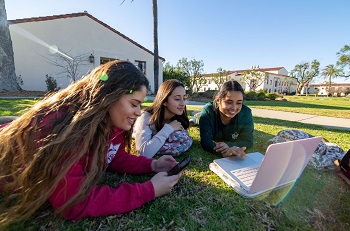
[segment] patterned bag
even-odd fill
[[[318,170],[332,169],[336,168],[334,161],[338,159],[342,159],[346,152],[335,143],[331,143],[323,139],[319,144],[308,163],[308,165]],[[289,141],[300,139],[310,138],[314,136],[299,130],[282,130],[278,132],[277,136],[267,141],[267,145],[274,143]]]
[[[350,179],[350,149],[349,149],[345,156],[341,159],[340,164],[340,168],[342,172],[343,172],[346,177]]]
[[[191,147],[193,141],[191,137],[189,135],[188,131],[184,129],[181,130],[172,132],[167,139],[164,144],[157,153],[159,155],[166,155],[179,156],[186,151]]]

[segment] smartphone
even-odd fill
[[[188,156],[181,161],[181,162],[176,165],[171,169],[167,172],[169,177],[170,176],[175,175],[182,171],[186,166],[188,166],[191,160],[191,158],[189,154]]]

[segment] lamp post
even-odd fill
[[[93,54],[92,53],[89,57],[89,61],[90,63],[94,63],[94,61],[95,59]]]

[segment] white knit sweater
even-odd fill
[[[137,119],[134,126],[133,137],[136,142],[136,147],[139,155],[144,156],[150,158],[154,156],[164,144],[166,140],[169,136],[174,130],[172,126],[166,123],[158,133],[153,125],[149,125],[151,114],[147,112],[143,112],[141,116]]]

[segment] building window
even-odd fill
[[[146,74],[146,61],[135,60],[134,64],[145,76]]]
[[[109,62],[112,61],[117,60],[115,58],[101,57],[100,58],[100,63],[101,65]]]
[[[272,80],[270,80],[270,85],[272,85]]]

